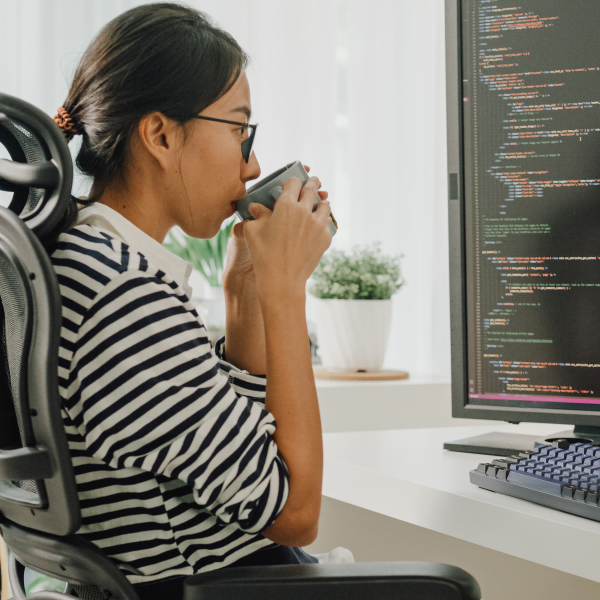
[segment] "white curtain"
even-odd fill
[[[188,0],[187,4],[206,12],[237,39],[253,60],[248,73],[252,89],[253,121],[260,123],[255,148],[264,175],[297,158],[311,166],[331,195],[332,208],[341,228],[333,243],[339,249],[380,240],[384,252],[404,254],[403,271],[407,285],[394,297],[394,316],[385,366],[423,373],[449,373],[449,335],[443,0],[305,0],[301,3],[284,0]],[[0,0],[0,91],[23,98],[53,115],[65,98],[77,61],[96,32],[110,19],[141,2],[132,0]],[[87,184],[78,179],[75,191],[81,191]],[[312,300],[308,307],[309,319],[315,312]]]

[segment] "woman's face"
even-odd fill
[[[176,207],[175,220],[185,233],[193,237],[206,239],[215,236],[223,222],[234,214],[235,202],[246,195],[246,182],[257,178],[260,174],[260,168],[253,151],[246,164],[241,151],[241,144],[248,135],[248,130],[225,123],[194,119],[190,124],[181,153],[180,169],[182,188]],[[251,112],[250,91],[246,75],[243,71],[230,90],[217,101],[200,113],[203,116],[245,123],[249,122]]]

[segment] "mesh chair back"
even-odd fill
[[[34,444],[28,420],[22,415],[27,412],[26,374],[24,357],[28,354],[31,338],[32,311],[31,306],[31,295],[23,283],[23,274],[18,272],[15,257],[8,254],[9,250],[0,243],[0,323],[2,344],[3,372],[6,392],[0,399],[0,413],[3,418],[0,427],[0,448],[5,451]],[[34,480],[12,481],[11,483],[30,493],[44,496],[43,485],[39,489]]]
[[[61,407],[58,389],[58,355],[61,321],[61,304],[58,286],[49,258],[39,241],[17,216],[8,209],[0,207],[0,289],[2,341],[0,361],[4,392],[0,398],[0,413],[2,417],[0,445],[0,513],[15,523],[58,535],[66,535],[79,529],[80,513],[71,461],[61,415]]]
[[[0,137],[6,140],[11,139],[10,147],[6,147],[12,159],[22,163],[42,163],[47,160],[41,144],[32,133],[22,126],[6,118],[0,125],[3,131]],[[43,200],[46,190],[37,187],[17,186],[4,181],[0,189],[14,192],[11,210],[23,218],[33,215]]]
[[[72,170],[70,154],[60,131],[51,119],[33,106],[0,93],[0,142],[7,150],[12,160],[0,159],[0,188],[13,194],[8,208],[0,207],[0,513],[13,522],[58,535],[70,534],[79,527],[80,514],[71,462],[61,417],[58,389],[58,350],[60,338],[61,301],[54,271],[40,240],[48,240],[61,223],[69,205]]]

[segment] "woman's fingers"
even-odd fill
[[[321,200],[327,200],[327,199],[329,195],[327,191],[319,191],[318,193]]]
[[[244,221],[238,223],[236,223],[232,229],[231,233],[231,237],[244,238],[243,233]]]
[[[317,177],[310,177],[309,178],[302,189],[299,200],[300,204],[304,205],[308,209],[312,210],[313,207],[318,194],[318,190],[321,184]]]
[[[317,218],[321,220],[326,220],[330,217],[331,209],[329,201],[323,199],[318,205],[314,212]]]
[[[289,177],[283,184],[282,189],[282,193],[277,201],[278,202],[284,201],[291,202],[297,202],[302,188],[302,182],[296,177]]]
[[[259,219],[263,215],[268,214],[273,212],[269,208],[259,203],[251,202],[248,206],[248,210],[254,219]]]

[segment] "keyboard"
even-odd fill
[[[470,471],[470,481],[479,487],[519,498],[566,512],[598,521],[600,521],[600,446],[582,443],[569,443],[564,439],[551,445],[536,445],[532,450],[494,460],[490,463],[480,463],[476,469]]]

